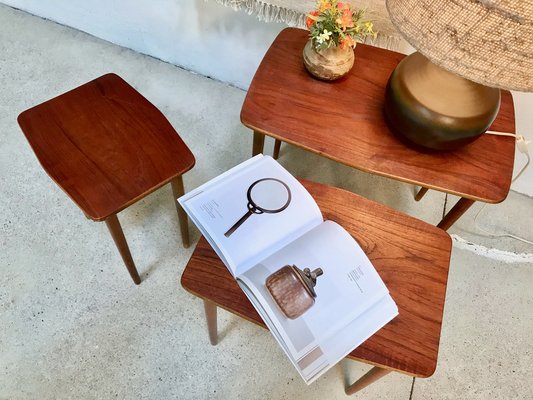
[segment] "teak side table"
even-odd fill
[[[81,209],[87,217],[95,221],[105,221],[135,285],[141,281],[116,214],[157,189],[170,182],[172,186],[174,200],[184,194],[182,175],[195,165],[194,156],[168,121],[158,109],[120,77],[114,74],[107,74],[70,91],[25,111],[19,115],[18,122],[43,168],[58,185]],[[176,202],[183,244],[189,246],[188,222],[186,214]]]
[[[429,188],[462,197],[437,226],[447,230],[475,201],[498,203],[504,200],[509,192],[514,162],[515,140],[510,137],[484,135],[472,143],[456,151],[440,153],[422,152],[408,146],[394,135],[386,125],[383,114],[383,103],[386,84],[391,72],[406,55],[362,44],[355,46],[355,65],[346,77],[334,82],[322,82],[311,77],[303,67],[302,50],[308,38],[308,31],[288,27],[280,33],[267,52],[252,81],[241,111],[241,122],[254,131],[253,154],[262,153],[265,134],[276,139],[274,157],[278,156],[281,140],[360,170],[423,187],[415,198],[419,200]],[[509,91],[502,91],[501,108],[490,130],[515,133],[515,125],[513,100]]]
[[[436,227],[344,190],[306,181],[301,181],[319,205],[325,219],[335,221],[344,227],[359,243],[384,281],[399,309],[399,315],[347,356],[374,366],[367,374],[346,389],[346,394],[352,394],[392,371],[419,377],[430,377],[436,368],[451,249],[451,239],[447,233]],[[181,284],[185,289],[204,300],[209,335],[212,345],[217,344],[217,306],[266,328],[263,322],[234,279],[205,239],[201,238],[182,275]]]

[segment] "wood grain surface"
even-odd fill
[[[25,111],[19,115],[18,122],[42,166],[49,175],[83,211],[91,219],[100,221],[116,213],[192,168],[195,162],[194,156],[162,113],[153,105],[120,77],[114,74],[107,74],[68,92]]]
[[[416,376],[425,377],[431,376],[436,368],[451,249],[451,238],[443,230],[379,204],[344,190],[302,180],[304,185],[314,198],[322,211],[324,218],[339,223],[357,240],[383,279],[399,309],[397,317],[351,353],[348,357]],[[181,283],[186,290],[250,321],[265,326],[257,313],[226,268],[204,238],[201,238],[181,278]]]
[[[509,191],[514,161],[514,138],[483,135],[476,141],[456,151],[441,153],[420,151],[405,144],[388,129],[383,116],[383,106],[385,87],[391,73],[405,55],[359,43],[355,49],[355,64],[349,74],[336,82],[322,82],[311,77],[303,66],[302,51],[308,38],[307,31],[288,27],[280,33],[266,54],[253,79],[242,108],[241,122],[251,129],[306,149],[357,169],[476,200],[494,203],[503,202]],[[502,101],[499,113],[490,130],[515,133],[514,106],[510,92],[502,90]]]

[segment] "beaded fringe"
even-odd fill
[[[292,27],[305,28],[305,23],[306,17],[304,13],[288,8],[275,5],[259,0],[214,0],[218,3],[231,8],[236,11],[242,10],[251,15],[255,15],[260,21],[269,22],[277,22],[284,23]],[[401,40],[400,35],[395,36],[383,34],[378,32],[377,38],[366,38],[365,43],[391,50],[398,50],[400,46]]]

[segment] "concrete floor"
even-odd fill
[[[184,177],[189,190],[251,156],[251,134],[238,120],[245,92],[38,18],[0,5],[0,267],[0,399],[266,399],[342,399],[345,376],[354,379],[369,368],[353,361],[344,361],[311,386],[306,386],[268,332],[223,311],[218,314],[222,340],[218,347],[209,346],[201,302],[180,288],[179,277],[192,251],[182,248],[170,187],[164,188],[119,214],[143,283],[135,288],[103,223],[91,223],[43,172],[15,121],[21,111],[107,72],[117,72],[162,110],[196,155],[197,166]],[[482,237],[472,222],[478,204],[450,231],[456,239],[452,257],[439,361],[434,377],[416,380],[394,372],[353,398],[378,399],[533,399],[533,343],[533,247],[508,239]],[[413,202],[414,187],[349,169],[286,145],[279,161],[297,176],[340,186],[435,224],[454,200],[434,191],[419,203]],[[533,199],[511,192],[505,203],[485,208],[478,222],[485,228],[532,237]],[[200,236],[191,229],[194,242]]]

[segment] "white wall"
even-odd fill
[[[109,41],[164,60],[196,72],[246,89],[265,52],[275,37],[285,26],[281,24],[260,22],[253,16],[224,7],[211,0],[99,0],[0,0],[6,4],[78,29]],[[517,132],[533,141],[533,94],[515,93]],[[533,196],[533,165],[513,186],[514,190]],[[521,154],[516,155],[515,172],[525,163],[525,157]],[[533,144],[530,150],[533,156]]]
[[[286,25],[260,22],[254,17],[242,12],[236,12],[213,1],[194,0],[20,0],[1,0],[3,3],[78,29],[109,41],[161,59],[210,77],[247,89],[255,71],[264,54],[276,36]]]

